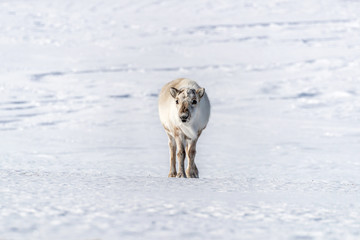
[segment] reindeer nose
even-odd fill
[[[180,117],[180,118],[182,122],[186,122],[188,118],[188,115],[183,115],[181,116]]]

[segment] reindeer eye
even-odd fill
[[[197,102],[198,101],[194,100],[192,102],[193,105],[197,104]]]
[[[179,102],[180,101],[176,100],[176,104],[179,104]]]

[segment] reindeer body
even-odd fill
[[[161,90],[159,97],[159,114],[161,122],[169,138],[170,158],[170,168],[169,177],[183,177],[198,178],[199,174],[195,163],[196,145],[198,139],[208,122],[210,114],[210,103],[204,88],[202,88],[194,81],[182,78],[167,83]],[[188,166],[185,173],[184,166],[185,154],[188,159]],[[179,163],[178,173],[176,170],[176,155]]]

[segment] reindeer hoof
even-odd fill
[[[197,167],[195,165],[195,168],[190,169],[189,167],[186,171],[186,174],[187,178],[199,178],[199,175]]]
[[[192,174],[187,174],[187,178],[199,178],[198,174],[194,173],[190,173]]]
[[[179,172],[176,177],[179,178],[186,178],[186,174],[183,172]]]
[[[176,177],[177,175],[177,173],[175,172],[170,172],[168,175],[169,179],[171,177]]]

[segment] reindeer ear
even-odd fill
[[[199,96],[201,99],[205,93],[205,89],[204,88],[200,88],[196,90],[196,92]]]
[[[173,87],[170,88],[170,93],[173,98],[177,98],[176,97],[179,91],[175,88]]]

